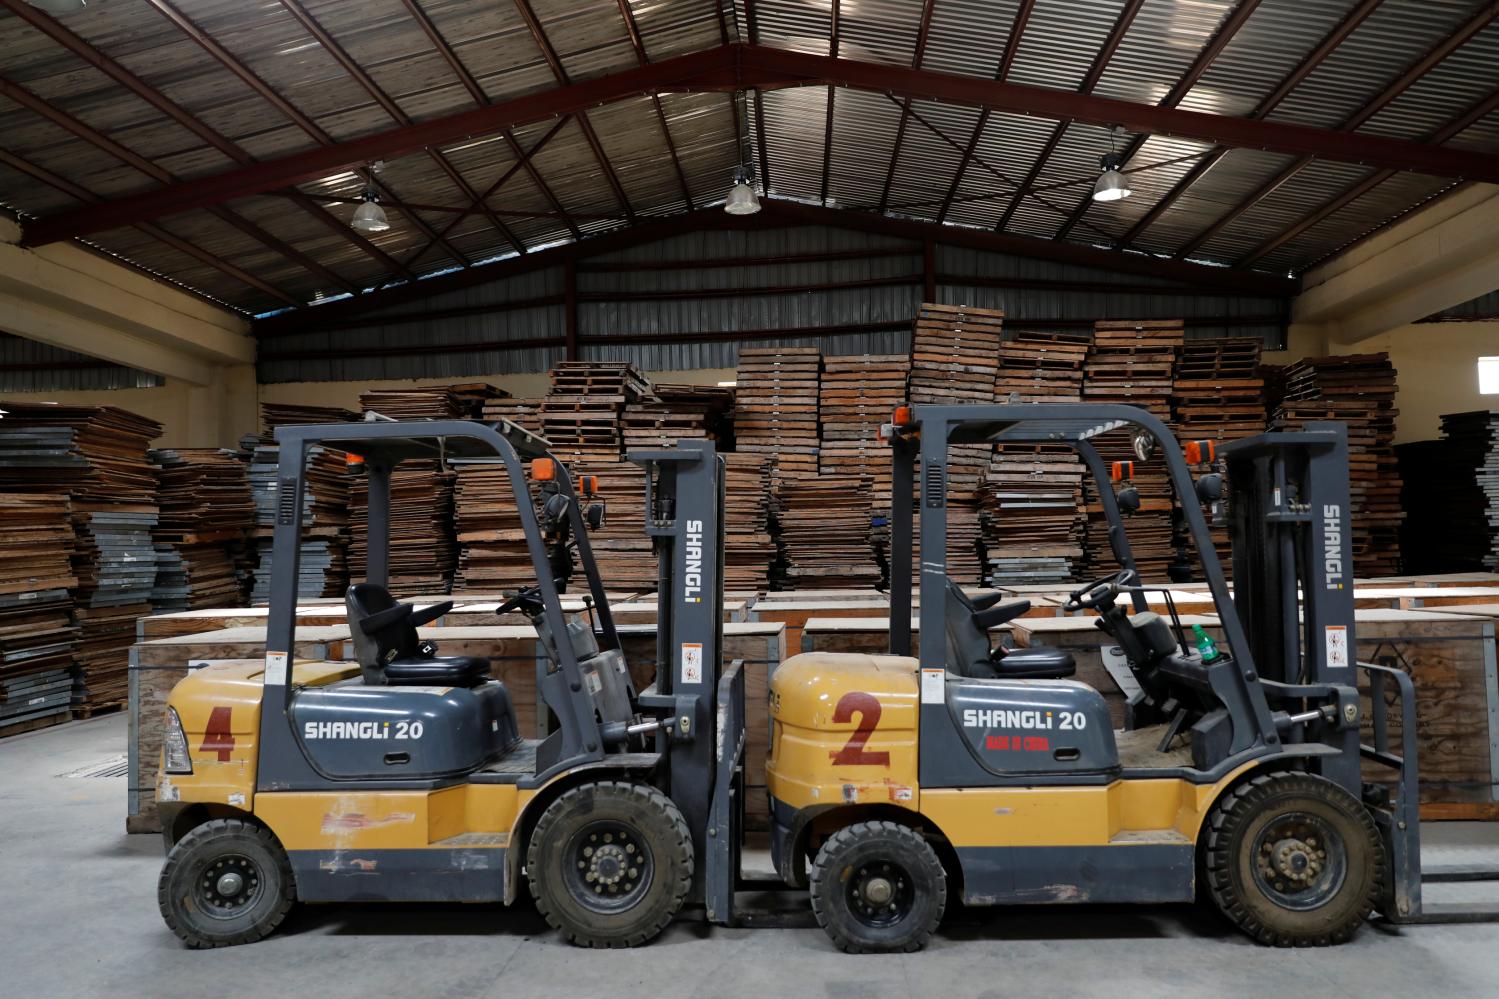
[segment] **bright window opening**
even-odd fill
[[[1478,374],[1480,394],[1489,395],[1499,395],[1499,356],[1487,356],[1478,358]]]

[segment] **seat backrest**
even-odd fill
[[[352,642],[366,684],[385,685],[385,665],[394,659],[416,654],[419,643],[416,628],[404,617],[373,632],[365,632],[364,621],[401,606],[383,585],[365,582],[351,586],[345,595]]]
[[[945,603],[945,621],[948,655],[948,669],[967,677],[992,676],[991,648],[988,633],[975,623],[973,606],[961,589],[948,577],[945,581],[947,596]]]

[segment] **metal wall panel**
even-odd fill
[[[754,344],[815,345],[832,354],[903,352],[909,348],[909,324],[922,297],[922,253],[919,245],[902,239],[833,228],[807,226],[782,229],[701,231],[590,258],[578,263],[578,325],[584,359],[630,360],[646,371],[735,366],[739,344],[733,340],[650,344],[588,343],[589,338],[654,334],[704,334],[828,327],[830,336],[753,339]],[[264,359],[260,365],[262,381],[347,380],[454,377],[544,371],[562,356],[562,346],[506,350],[491,346],[505,341],[564,337],[566,319],[561,304],[509,311],[381,324],[377,313],[366,327],[306,333],[265,341],[262,353],[338,348],[347,355],[336,360]],[[1041,260],[938,246],[936,272],[956,276],[1162,287],[1159,293],[1139,292],[1003,289],[954,283],[938,289],[941,301],[1004,309],[1011,317],[1027,319],[1166,318],[1216,316],[1270,317],[1282,315],[1283,303],[1276,299],[1178,294],[1165,282]],[[414,315],[562,294],[563,271],[554,268],[450,293],[383,313]],[[1194,327],[1190,335],[1259,335],[1273,345],[1281,342],[1282,325],[1273,321],[1250,326]],[[713,260],[772,259],[859,250],[900,252],[865,258],[700,266]],[[671,297],[667,293],[725,288],[781,290],[745,296]],[[423,351],[422,347],[474,343],[472,351]],[[609,296],[653,292],[664,295],[620,300]],[[369,356],[370,349],[403,350],[396,356]],[[610,269],[619,264],[656,264],[640,270]],[[853,289],[820,286],[877,281]]]
[[[92,390],[158,387],[165,384],[165,379],[158,375],[118,365],[103,364],[88,356],[21,337],[0,333],[0,394],[51,391]],[[54,365],[59,366],[30,369],[31,365]],[[77,364],[90,365],[86,367],[68,367]],[[24,365],[25,370],[10,370]]]

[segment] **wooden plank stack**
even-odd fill
[[[862,478],[869,480],[875,514],[883,517],[889,513],[892,472],[891,447],[878,436],[879,428],[890,421],[894,408],[906,402],[911,360],[906,355],[843,355],[825,357],[819,392],[819,413],[822,424],[819,467],[821,476],[847,482]]]
[[[773,474],[776,482],[815,478],[818,472],[819,450],[818,400],[822,357],[819,348],[799,347],[746,348],[740,348],[736,376],[735,425],[736,451],[772,455],[776,458]]]
[[[318,446],[308,448],[305,470],[297,597],[342,597],[349,582],[347,559],[349,509],[349,477],[345,453]],[[272,573],[273,544],[278,482],[279,447],[273,444],[255,446],[248,473],[256,508],[255,539],[258,559],[251,599],[258,604],[269,600]]]
[[[783,481],[779,493],[780,541],[784,551],[787,588],[874,587],[880,576],[873,558],[871,535],[872,496],[868,478],[822,478]]]
[[[261,414],[265,429],[265,441],[269,442],[275,429],[285,425],[310,425],[359,421],[361,414],[339,407],[329,407],[276,403],[261,403]]]
[[[244,462],[238,452],[216,449],[162,449],[149,452],[158,469],[160,518],[152,535],[158,557],[151,601],[157,611],[240,605],[246,597],[244,583],[248,581],[249,537],[254,528],[256,510]]]
[[[561,362],[551,370],[551,388],[541,407],[542,434],[551,443],[553,453],[564,462],[617,462],[622,456],[621,416],[626,406],[649,395],[651,386],[642,374],[629,362]]]
[[[508,399],[510,394],[485,383],[460,383],[447,385],[414,386],[407,388],[370,390],[360,395],[361,408],[366,413],[375,412],[395,420],[473,419],[482,417],[484,405]]]
[[[1364,577],[1392,575],[1399,570],[1399,528],[1405,516],[1400,500],[1400,480],[1394,452],[1396,373],[1385,353],[1306,358],[1291,365],[1286,372],[1286,394],[1272,421],[1276,429],[1296,430],[1313,421],[1344,421],[1348,429],[1350,455],[1351,521],[1353,536],[1355,573]]]
[[[769,567],[778,557],[777,543],[773,535],[774,502],[772,492],[774,458],[766,454],[732,453],[724,455],[725,467],[725,588],[729,590],[747,590],[762,591],[770,589]]]
[[[913,333],[909,396],[912,403],[959,404],[972,402],[993,404],[1004,313],[1000,311],[925,303],[918,310]],[[961,494],[967,499],[977,487],[993,448],[983,445],[955,445],[948,448],[948,495]],[[973,523],[977,526],[975,501]]]
[[[456,538],[459,551],[458,566],[452,592],[492,593],[515,590],[535,583],[536,576],[507,470],[502,465],[458,465],[454,491]]]
[[[542,415],[543,399],[524,399],[508,398],[496,400],[486,400],[482,407],[481,418],[486,422],[507,420],[534,434],[542,435]]]
[[[74,540],[68,496],[60,493],[0,493],[0,512],[7,528],[0,535],[0,736],[27,731],[69,719],[74,681],[74,659],[78,630],[72,615],[73,604],[69,591],[78,584],[69,559]]]
[[[1221,443],[1261,433],[1266,425],[1264,394],[1265,384],[1260,368],[1262,341],[1257,338],[1216,338],[1185,341],[1178,363],[1173,392],[1173,428],[1182,444],[1194,440],[1210,440]],[[1231,566],[1231,538],[1225,524],[1212,527],[1213,542],[1221,564],[1227,573]]]
[[[149,598],[155,575],[156,557],[149,533],[157,518],[155,470],[147,458],[148,443],[162,432],[161,424],[118,408],[2,403],[0,411],[0,488],[13,492],[55,494],[67,490],[74,536],[71,548],[71,574],[78,580],[72,595],[80,635],[75,658],[78,682],[73,691],[74,710],[86,714],[121,706],[125,695],[128,648],[134,636],[134,617],[150,612]]]
[[[626,592],[654,592],[657,584],[658,570],[651,537],[645,533],[645,472],[642,467],[626,460],[611,462],[574,463],[568,468],[576,484],[580,475],[597,475],[600,495],[606,505],[606,518],[600,529],[589,532],[589,540],[601,578],[607,590]],[[574,561],[574,584],[569,590],[581,592],[587,588],[582,568]]]
[[[655,383],[650,394],[625,405],[622,420],[624,449],[667,447],[680,439],[714,439],[721,449],[733,441],[728,416],[734,405],[734,392],[731,388],[705,385]]]
[[[456,474],[437,461],[406,460],[397,466],[390,479],[389,588],[398,595],[450,593],[458,561],[458,547],[454,526],[454,489]],[[350,476],[350,505],[348,566],[351,582],[366,579],[368,552],[368,477],[357,474]]]
[[[1089,357],[1083,397],[1087,403],[1130,405],[1147,411],[1164,421],[1170,421],[1175,367],[1184,343],[1184,323],[1180,320],[1113,320],[1096,322],[1093,347]],[[1164,581],[1167,568],[1177,558],[1173,535],[1172,490],[1164,463],[1159,460],[1137,462],[1131,483],[1141,495],[1141,509],[1128,517],[1126,528],[1138,569],[1147,581]],[[1091,567],[1115,565],[1107,538],[1108,525],[1096,489],[1109,487],[1088,479],[1086,497],[1089,518],[1086,539],[1087,558]],[[1092,441],[1106,464],[1134,460],[1131,427],[1100,435]]]
[[[1070,446],[1019,443],[997,445],[980,483],[980,520],[984,549],[984,584],[998,586],[1069,582],[1077,578],[1081,569],[1083,526],[1081,483],[1085,475],[1083,466]],[[1000,346],[995,387],[996,403],[1075,403],[1081,401],[1084,373],[1089,347],[1088,337],[1059,332],[1023,331]]]

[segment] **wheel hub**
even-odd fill
[[[913,881],[907,872],[898,865],[882,861],[875,861],[860,866],[849,879],[847,891],[849,908],[855,917],[868,926],[885,926],[897,923],[911,911],[915,897]]]
[[[203,873],[200,884],[200,894],[204,909],[215,916],[225,917],[236,915],[255,900],[258,893],[260,878],[260,871],[248,857],[235,854],[220,857],[213,861]]]
[[[574,896],[591,908],[611,911],[630,904],[649,882],[650,872],[649,853],[636,841],[634,831],[617,822],[597,823],[579,834],[576,840],[573,891]]]
[[[1346,863],[1340,840],[1324,821],[1307,813],[1291,813],[1279,817],[1262,829],[1256,841],[1254,864],[1256,879],[1268,896],[1279,905],[1294,910],[1305,911],[1316,908],[1336,893],[1346,874]]]

